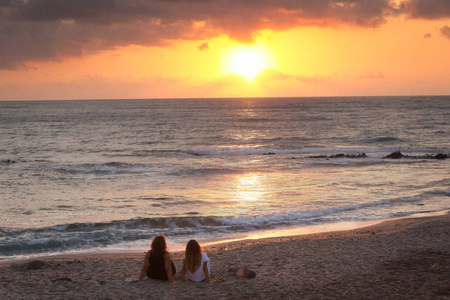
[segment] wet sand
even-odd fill
[[[203,299],[450,299],[450,214],[439,216],[393,220],[354,230],[297,236],[250,240],[210,246],[206,250],[211,260],[213,283],[177,282],[173,285],[149,279],[128,282],[128,278],[137,279],[143,262],[144,252],[124,253],[64,255],[17,261],[1,261],[0,266],[0,299]],[[236,278],[233,271],[245,266],[257,273],[254,279]],[[176,252],[171,254],[177,268],[176,281],[181,273],[182,252]]]

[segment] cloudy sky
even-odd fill
[[[450,0],[0,0],[0,100],[69,99],[181,98],[191,97],[304,96],[450,94]]]

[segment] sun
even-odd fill
[[[234,74],[242,77],[249,82],[253,81],[262,71],[271,67],[270,59],[268,54],[266,50],[262,47],[258,46],[236,46],[229,49],[224,56],[224,65],[223,69],[225,74]]]

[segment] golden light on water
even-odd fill
[[[216,183],[217,190],[222,192],[215,195],[212,199],[214,199],[214,203],[217,203],[217,199],[221,199],[223,203],[220,207],[212,205],[208,213],[213,215],[240,216],[250,214],[251,216],[253,212],[264,211],[270,206],[270,199],[267,197],[270,190],[270,185],[267,181],[266,175],[255,172],[248,172],[250,173],[228,175],[223,177]],[[257,159],[255,161],[249,163],[258,163]]]
[[[266,191],[264,184],[262,175],[254,173],[245,174],[240,176],[236,178],[235,187],[236,194],[235,195],[235,200],[245,203],[252,202],[260,201],[264,200],[264,196]]]

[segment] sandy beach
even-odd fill
[[[142,265],[144,253],[118,253],[82,255],[68,255],[17,261],[3,261],[0,265],[1,272],[0,279],[1,284],[0,299],[199,299],[450,299],[450,214],[419,218],[410,218],[387,221],[374,226],[347,231],[236,242],[206,247],[206,250],[211,260],[213,283],[178,282],[181,271],[182,252],[171,253],[177,270],[175,285],[149,279],[129,281],[137,278]],[[237,278],[233,271],[245,266],[257,273],[255,279]]]

